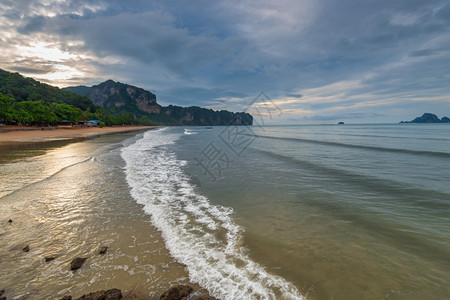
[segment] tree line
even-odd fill
[[[0,123],[10,125],[46,126],[61,124],[75,124],[83,120],[88,120],[95,119],[100,120],[108,126],[115,125],[155,125],[157,124],[144,116],[136,120],[133,115],[129,113],[121,113],[115,116],[113,112],[107,112],[104,108],[98,107],[92,113],[89,108],[84,111],[70,104],[51,102],[46,104],[43,100],[35,101],[19,101],[11,97],[6,96],[0,93]]]
[[[137,119],[132,113],[123,112],[115,115],[114,111],[107,111],[102,107],[95,105],[89,98],[81,96],[69,91],[41,83],[31,78],[26,78],[17,73],[8,72],[0,69],[0,123],[4,124],[15,125],[46,126],[64,123],[74,124],[80,121],[93,119],[100,120],[107,125],[157,125],[146,116]]]

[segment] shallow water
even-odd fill
[[[116,287],[156,298],[174,283],[190,283],[201,294],[208,293],[222,299],[403,299],[448,299],[450,295],[450,180],[450,136],[446,125],[395,124],[391,125],[293,126],[242,127],[237,131],[233,128],[167,128],[149,131],[143,135],[120,134],[74,143],[11,150],[0,162],[0,264],[0,289],[6,289],[9,297],[24,296],[28,299],[53,299],[66,294],[76,296],[96,290]],[[88,256],[86,264],[76,272],[69,271],[70,260],[77,256]],[[104,256],[97,254],[100,246],[108,246],[110,251]],[[45,263],[44,256],[57,256],[54,261]],[[31,246],[27,254],[20,249]]]
[[[144,205],[144,209],[151,217],[152,223],[159,229],[172,256],[187,267],[191,281],[207,289],[211,295],[221,299],[301,299],[302,297],[295,286],[282,278],[270,273],[261,265],[249,258],[242,242],[243,228],[232,219],[233,208],[220,205],[213,205],[210,200],[196,191],[197,186],[191,183],[189,177],[181,170],[188,162],[178,159],[170,149],[179,138],[179,129],[167,129],[146,133],[144,138],[122,150],[122,155],[126,162],[127,181],[132,188],[131,196],[139,203]]]
[[[138,294],[156,299],[173,284],[189,283],[188,275],[182,266],[169,255],[157,230],[151,225],[148,217],[141,208],[130,196],[123,169],[126,165],[119,154],[124,140],[131,137],[131,143],[135,134],[115,134],[75,143],[62,145],[33,146],[33,154],[24,159],[21,152],[30,152],[25,148],[15,150],[21,159],[0,165],[2,196],[0,200],[0,235],[1,239],[0,254],[0,275],[1,289],[5,289],[8,298],[21,297],[25,299],[56,299],[69,294],[75,297],[102,289],[119,288],[123,291],[135,290]],[[88,257],[85,265],[78,271],[70,271],[70,261],[76,257]],[[98,253],[101,246],[108,246],[108,251],[104,256]],[[56,256],[53,261],[45,262],[45,257]],[[27,245],[30,249],[29,253],[21,250]],[[13,220],[12,224],[7,223],[9,219]]]
[[[309,126],[269,126],[262,128],[254,127],[239,134],[251,139],[244,148],[233,148],[233,141],[223,134],[227,129],[218,127],[213,130],[193,129],[190,135],[182,135],[174,147],[170,148],[181,159],[189,162],[184,169],[198,187],[200,193],[208,198],[212,204],[232,207],[234,221],[244,228],[243,244],[248,250],[251,259],[264,265],[271,273],[279,275],[295,285],[308,299],[448,299],[450,295],[450,220],[450,136],[446,125],[392,125]],[[206,158],[211,141],[215,148],[228,155],[231,164],[219,176],[217,169],[211,168],[217,175],[214,179],[195,158]]]

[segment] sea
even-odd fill
[[[0,290],[4,288],[8,299],[57,299],[67,295],[77,297],[93,291],[118,288],[125,292],[133,291],[145,299],[157,299],[166,289],[178,284],[188,284],[195,288],[194,296],[208,295],[220,299],[450,299],[450,127],[446,124],[347,124],[341,125],[228,126],[206,127],[164,127],[140,132],[111,134],[83,140],[0,145]],[[86,263],[77,271],[70,271],[70,261],[76,257],[87,257]],[[102,246],[109,247],[105,255],[98,254]]]

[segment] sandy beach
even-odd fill
[[[140,134],[152,127],[129,127],[56,129],[15,128],[16,131],[0,133],[4,142],[0,142],[0,232],[3,241],[0,247],[0,298],[37,300],[44,299],[60,299],[70,294],[74,299],[90,293],[103,294],[99,291],[120,291],[125,299],[159,299],[167,290],[180,284],[192,286],[198,296],[208,294],[201,287],[190,282],[184,266],[176,262],[167,249],[163,240],[140,205],[131,197],[124,173],[125,162],[121,156],[122,149],[125,145],[141,138]],[[75,267],[71,266],[73,261],[83,262]],[[191,288],[184,288],[186,295]]]
[[[0,128],[0,143],[5,142],[42,142],[56,140],[65,140],[77,138],[81,138],[113,133],[150,129],[158,126],[128,126],[106,127],[101,128],[97,127],[53,127],[49,128],[25,127],[19,127],[5,126]]]

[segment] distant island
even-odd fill
[[[81,86],[62,89],[23,76],[18,73],[13,73],[0,69],[0,124],[11,125],[45,126],[64,125],[76,125],[97,122],[99,126],[124,125],[155,125],[178,126],[204,126],[227,125],[253,125],[253,117],[247,112],[232,112],[225,110],[215,110],[195,106],[189,107],[183,107],[171,105],[165,107],[158,104],[154,94],[141,88],[126,84],[109,80],[91,87]]]
[[[450,123],[450,118],[446,117],[444,117],[441,119],[439,119],[436,115],[429,113],[425,113],[420,117],[418,117],[414,119],[411,121],[402,121],[399,123]]]

